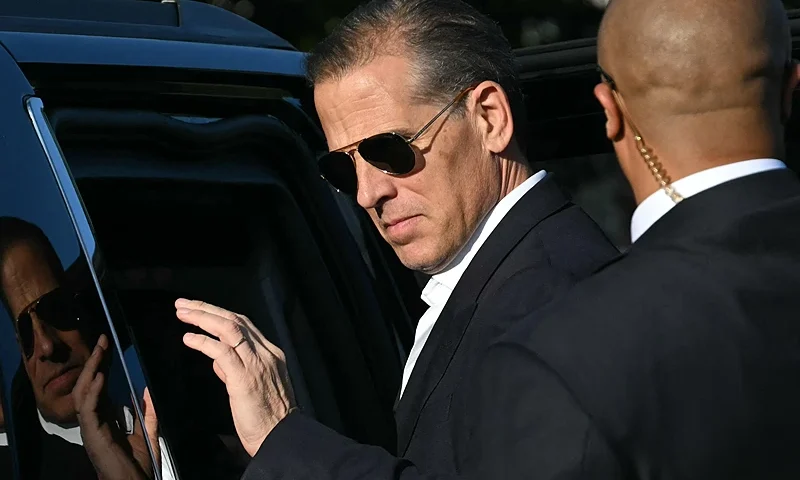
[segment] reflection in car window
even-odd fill
[[[121,476],[129,471],[152,477],[153,461],[147,449],[146,438],[132,409],[130,393],[120,368],[120,360],[108,343],[108,325],[98,296],[92,285],[84,258],[79,256],[65,268],[49,239],[38,226],[18,218],[0,216],[0,296],[5,310],[2,321],[11,323],[21,362],[11,387],[14,438],[18,441],[24,478],[61,478],[92,479],[98,476],[93,462],[105,464],[103,473]],[[106,339],[106,351],[91,354],[101,335]],[[11,357],[8,347],[12,342],[4,341],[4,360]],[[76,395],[77,386],[86,386],[83,396]]]
[[[5,397],[2,379],[2,370],[0,367],[0,477],[5,478],[13,478],[13,471],[12,458],[10,449],[5,416]]]

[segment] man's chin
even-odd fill
[[[65,428],[69,428],[78,425],[77,416],[71,399],[68,400],[64,399],[65,405],[60,405],[55,408],[38,408],[41,415],[47,422],[55,424]]]
[[[403,265],[412,270],[420,272],[429,275],[433,275],[442,271],[446,268],[449,263],[451,257],[433,254],[429,251],[425,252],[417,250],[412,250],[409,245],[404,247],[395,248],[395,252]]]

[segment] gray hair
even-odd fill
[[[307,74],[312,86],[325,81],[339,80],[354,69],[364,66],[380,55],[393,54],[410,57],[416,88],[412,95],[419,100],[444,104],[450,101],[461,91],[477,83],[488,80],[498,83],[508,96],[518,134],[525,120],[525,107],[512,49],[498,24],[461,0],[373,0],[358,7],[339,23],[332,33],[315,48],[306,60]],[[454,112],[463,113],[463,105],[458,105]],[[523,142],[516,138],[522,148]]]

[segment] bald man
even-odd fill
[[[564,300],[553,305],[544,317],[521,322],[487,352],[475,396],[485,414],[478,428],[484,444],[469,461],[480,478],[524,479],[800,479],[800,180],[784,166],[783,128],[800,74],[791,59],[788,19],[779,0],[613,0],[601,26],[597,49],[602,80],[594,91],[606,114],[606,131],[639,203],[630,225],[633,244],[629,253],[574,289]]]

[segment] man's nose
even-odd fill
[[[37,315],[34,312],[31,316],[31,320],[34,339],[34,354],[37,358],[46,359],[52,357],[55,350],[55,344],[59,341],[52,327],[40,321]]]
[[[369,209],[378,207],[388,199],[393,198],[396,194],[395,179],[390,175],[385,173],[368,163],[358,153],[354,153],[354,161],[357,177],[357,202],[362,208]]]

